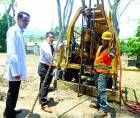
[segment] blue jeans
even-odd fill
[[[111,75],[107,74],[96,73],[94,76],[95,85],[96,85],[98,91],[97,100],[97,104],[96,102],[97,107],[101,107],[99,108],[105,112],[109,111],[108,110],[107,93],[106,95],[106,92],[107,82],[110,76]]]

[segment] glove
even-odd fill
[[[112,58],[116,56],[116,48],[111,48],[109,52],[109,54]]]

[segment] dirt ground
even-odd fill
[[[42,111],[38,102],[36,103],[33,114],[32,113],[31,118],[93,118],[94,113],[98,110],[91,108],[89,106],[91,99],[92,99],[96,100],[97,99],[90,96],[83,95],[79,97],[77,97],[77,93],[69,89],[63,90],[61,90],[57,89],[59,90],[50,91],[48,96],[54,98],[54,101],[50,102],[50,107],[55,111],[52,113],[46,113]],[[31,55],[27,55],[27,62],[28,68],[27,66],[28,76],[28,80],[22,82],[18,100],[16,109],[20,109],[19,108],[23,110],[22,114],[17,115],[17,118],[24,118],[27,116],[31,109],[38,94],[39,82],[39,77],[37,73],[37,69],[38,61],[39,60],[38,56]],[[134,88],[139,91],[140,80],[139,82],[140,75],[140,71],[127,71],[129,70],[123,72],[123,79],[122,84],[123,82],[123,87],[127,86],[130,88]],[[114,103],[109,104],[114,106],[115,110],[114,112],[110,112],[106,118],[139,118],[140,116],[132,113],[130,112],[122,105],[121,110],[118,104]],[[4,71],[5,59],[5,54],[0,54],[0,92],[6,93],[7,91],[7,81],[2,79],[2,75]],[[2,97],[6,95],[5,94],[2,96],[0,96],[0,118],[4,117],[3,116],[3,111],[5,107],[5,99]],[[140,96],[138,93],[138,97],[140,100]]]

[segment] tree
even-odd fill
[[[15,15],[15,11],[14,7],[16,6],[16,0],[0,0],[0,6],[1,4],[5,6],[5,12],[1,19],[0,20],[0,48],[2,52],[5,52],[6,50],[6,33],[9,27],[15,24],[15,20],[14,19]],[[12,10],[12,17],[10,14]]]
[[[137,26],[136,34],[134,38],[130,37],[128,40],[127,46],[128,44],[130,54],[136,56],[138,61],[140,61],[140,22],[138,28]]]
[[[119,20],[122,15],[128,6],[131,2],[133,0],[127,0],[127,3],[124,8],[120,8],[120,6],[121,2],[125,2],[124,1],[118,0],[114,0],[114,2],[113,2],[110,0],[108,0],[109,5],[112,17],[113,25],[115,29],[117,34],[119,35],[120,30],[119,25]],[[121,10],[120,14],[119,12],[118,14],[119,9],[124,9],[122,10]]]
[[[5,52],[6,50],[6,33],[8,29],[8,24],[6,20],[7,18],[7,16],[5,13],[2,18],[0,20],[0,51]],[[8,15],[9,19],[10,24],[12,21],[12,17],[10,16],[9,17]]]
[[[127,43],[123,40],[121,41],[120,42],[120,53],[121,55],[125,53],[128,54],[129,53],[129,49]]]
[[[59,21],[59,32],[60,30],[59,34],[60,32],[59,36],[60,35],[59,39],[60,37],[60,42],[61,42],[65,39],[66,35],[67,31],[66,33],[67,29],[70,19],[73,7],[74,0],[66,0],[65,3],[64,7],[62,8],[60,0],[56,0],[57,4],[58,17]],[[62,14],[63,12],[63,16]]]
[[[66,0],[65,3],[64,7],[62,8],[61,2],[60,0],[56,0],[57,2],[58,20],[59,18],[59,28],[62,33],[60,33],[64,35],[60,36],[60,40],[61,39],[63,40],[66,35],[66,31],[68,23],[69,23],[69,19],[72,11],[74,0]],[[117,34],[119,35],[120,30],[119,25],[119,20],[122,15],[125,11],[126,9],[132,1],[135,1],[133,0],[129,0],[125,1],[125,5],[123,5],[123,7],[122,9],[121,3],[123,3],[124,4],[124,1],[118,0],[108,0],[108,4],[111,12],[112,17],[113,25],[115,29]],[[81,0],[82,4],[85,5],[85,1],[87,0]],[[106,1],[102,0],[98,0],[98,2],[100,1],[104,3]],[[91,0],[90,0],[90,4],[91,4]],[[66,22],[67,17],[68,19]],[[63,16],[62,14],[63,12]]]
[[[3,4],[5,6],[6,18],[8,24],[8,27],[9,27],[15,23],[14,18],[15,17],[15,9],[14,8],[16,6],[16,0],[2,0],[0,1],[0,4]],[[11,20],[9,18],[10,13],[12,11],[13,14],[12,17],[13,17],[11,24],[11,25],[9,20]],[[7,6],[8,6],[8,7]],[[6,8],[7,7],[7,8]]]

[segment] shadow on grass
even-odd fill
[[[26,118],[30,112],[29,110],[25,109],[21,109],[22,111],[22,113],[19,113],[17,116],[16,114],[16,118]],[[32,114],[31,115],[29,118],[41,118],[39,114],[34,113]]]
[[[59,103],[58,101],[54,101],[53,97],[52,100],[51,98],[48,102],[48,106],[50,107],[55,106]]]

